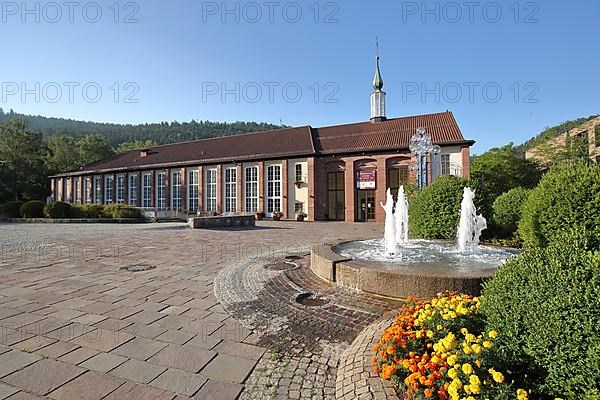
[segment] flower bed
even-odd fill
[[[529,397],[526,390],[514,387],[506,381],[503,373],[494,369],[494,355],[492,350],[498,333],[494,331],[485,332],[483,317],[479,312],[480,304],[478,297],[447,292],[426,302],[409,299],[392,325],[384,333],[379,343],[374,346],[375,355],[372,359],[376,373],[384,380],[391,380],[397,387],[401,398],[408,400],[434,399],[445,400],[514,399],[525,400]]]

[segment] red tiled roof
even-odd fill
[[[422,127],[432,135],[432,143],[437,144],[445,144],[466,142],[451,112],[439,113],[390,119],[379,123],[366,122],[320,128],[315,130],[315,147],[318,152],[325,154],[364,151],[407,149],[410,143],[411,136],[415,133],[417,128]]]
[[[314,129],[308,126],[245,134],[151,147],[146,157],[141,157],[139,150],[123,153],[88,165],[80,170],[58,175],[79,175],[92,172],[133,169],[158,168],[164,166],[209,164],[248,160],[268,159],[325,154],[337,154],[378,151],[401,150],[408,148],[412,136],[420,126],[432,135],[432,143],[441,145],[460,144],[471,144],[475,142],[465,140],[451,112],[396,118],[377,123],[365,122],[333,126]]]
[[[264,159],[272,157],[281,157],[311,154],[314,152],[311,135],[311,127],[306,126],[302,127],[291,128],[221,137],[152,147],[145,158],[140,156],[140,150],[130,151],[88,165],[81,171],[95,171],[111,169],[138,168],[163,165],[164,164],[205,164],[216,162],[238,161],[252,159]]]

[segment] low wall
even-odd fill
[[[203,217],[188,218],[188,225],[193,229],[211,228],[220,227],[228,227],[255,226],[255,222],[256,220],[254,215],[236,215],[232,216],[225,216]]]
[[[387,297],[403,299],[408,297],[425,298],[431,298],[444,291],[449,290],[478,296],[481,292],[482,283],[492,275],[486,273],[478,274],[473,272],[456,274],[420,269],[418,265],[401,267],[394,269],[380,262],[371,262],[351,259],[335,253],[332,248],[341,243],[314,246],[311,251],[311,270],[319,277],[342,286],[360,290],[369,293]]]

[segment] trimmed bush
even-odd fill
[[[131,219],[141,219],[143,215],[140,209],[128,205],[122,204],[111,204],[104,207],[104,209],[102,213],[103,217],[108,218],[120,219],[124,218]]]
[[[44,202],[33,200],[35,201],[30,201],[23,204],[20,208],[20,213],[23,218],[44,218]]]
[[[500,332],[496,355],[506,369],[512,371],[511,378],[518,383],[531,388],[541,399],[558,397],[571,400],[598,399],[600,395],[600,316],[600,252],[588,251],[587,234],[580,228],[553,239],[548,248],[532,248],[525,251],[517,258],[513,258],[498,270],[493,279],[485,284],[482,299],[481,310],[487,319],[487,328]]]
[[[62,202],[56,202],[54,203],[48,204],[44,206],[44,213],[47,217],[55,219],[61,219],[70,218],[71,207],[70,204]]]
[[[454,239],[456,236],[456,231],[460,216],[460,209],[463,193],[463,188],[470,185],[466,179],[452,176],[443,176],[436,179],[432,184],[421,191],[410,205],[409,210],[409,222],[413,236],[428,239]]]
[[[21,217],[20,210],[21,206],[25,203],[21,201],[12,201],[6,203],[0,207],[0,215],[1,217],[10,218],[19,218]]]
[[[87,204],[85,205],[80,205],[72,206],[71,211],[71,218],[76,218],[97,219],[103,217],[104,207],[103,205],[95,204]]]
[[[521,218],[522,208],[531,190],[523,188],[514,188],[499,196],[493,203],[493,214],[492,221],[498,235],[505,238],[509,238],[514,235],[518,228],[518,224]]]
[[[525,247],[538,246],[546,246],[554,235],[559,235],[566,229],[577,227],[583,227],[588,234],[589,245],[596,249],[600,248],[600,166],[592,164],[582,163],[575,165],[561,165],[552,169],[544,175],[538,187],[533,190],[524,205],[519,229],[519,233],[525,243]]]

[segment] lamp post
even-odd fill
[[[429,155],[432,155],[432,161],[439,154],[441,150],[440,146],[432,144],[432,139],[431,134],[427,133],[424,128],[421,127],[416,129],[416,133],[411,138],[410,145],[409,147],[411,154],[417,158],[417,184],[420,190],[429,184]]]

